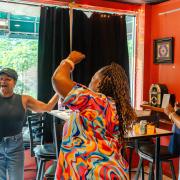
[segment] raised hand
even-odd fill
[[[77,51],[73,51],[69,54],[68,59],[69,59],[75,64],[76,64],[82,61],[85,57],[86,56],[82,53]]]

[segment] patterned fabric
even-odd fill
[[[93,92],[83,85],[77,84],[69,93],[64,100],[64,104],[74,111],[71,116],[70,120],[65,123],[63,130],[63,135],[59,158],[56,173],[56,179],[70,179],[74,180],[79,179],[88,179],[92,180],[97,179],[128,179],[128,167],[127,163],[123,158],[120,152],[121,150],[121,146],[118,141],[119,128],[116,109],[114,101],[110,98],[105,96],[105,95]]]

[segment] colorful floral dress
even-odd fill
[[[66,97],[63,103],[71,109],[71,110],[75,111],[71,116],[70,120],[64,124],[62,141],[58,163],[56,173],[56,177],[58,180],[63,179],[67,180],[71,179],[74,180],[78,179],[87,180],[85,179],[93,180],[100,179],[104,180],[115,179],[128,179],[128,166],[126,162],[123,158],[120,152],[121,151],[121,147],[118,141],[119,128],[116,108],[113,100],[110,98],[102,94],[93,92],[86,87],[80,84],[76,84]]]

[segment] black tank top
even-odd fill
[[[10,97],[2,97],[0,94],[0,138],[8,136],[12,136],[22,132],[23,123],[25,118],[25,110],[22,103],[22,96],[17,94],[14,94]]]

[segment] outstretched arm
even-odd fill
[[[22,97],[23,105],[25,108],[25,109],[29,109],[36,112],[48,112],[52,110],[56,104],[59,98],[58,94],[56,93],[49,101],[48,103],[45,103],[41,101],[37,100],[32,97],[27,95],[23,95]]]
[[[52,77],[52,84],[54,89],[57,93],[63,97],[67,97],[66,96],[71,90],[75,84],[75,82],[71,80],[70,74],[74,67],[74,65],[82,61],[85,57],[85,55],[80,52],[74,51],[72,51],[69,55],[67,59],[61,61],[60,65],[57,68],[54,73]]]

